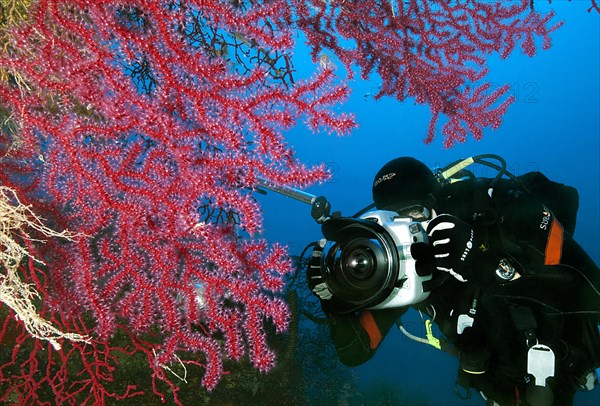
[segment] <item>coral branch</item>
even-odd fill
[[[90,338],[79,334],[63,332],[39,315],[34,303],[34,299],[39,298],[39,294],[31,284],[23,283],[18,274],[18,269],[23,259],[27,257],[36,262],[44,263],[31,256],[26,246],[17,243],[17,238],[31,245],[31,239],[26,232],[25,228],[29,228],[37,231],[47,238],[63,238],[71,240],[75,236],[67,231],[57,232],[46,227],[40,218],[33,213],[29,207],[23,205],[18,198],[15,191],[1,185],[0,190],[0,261],[3,266],[4,273],[0,273],[0,301],[12,309],[17,320],[21,321],[29,334],[38,339],[50,342],[55,350],[60,350],[61,346],[58,340],[62,338],[73,341],[89,342]]]
[[[328,177],[322,166],[306,167],[297,161],[282,132],[304,121],[312,128],[344,134],[356,125],[351,116],[332,114],[332,107],[347,98],[348,88],[334,84],[332,71],[322,71],[310,79],[293,83],[289,61],[292,44],[289,4],[282,0],[265,2],[163,1],[104,2],[43,0],[29,8],[29,23],[10,29],[10,42],[0,61],[0,72],[18,72],[23,83],[18,92],[14,80],[0,82],[0,100],[16,124],[11,134],[21,141],[0,163],[0,181],[14,188],[41,210],[55,228],[65,228],[90,236],[71,242],[50,241],[33,247],[47,265],[42,272],[32,269],[24,278],[37,280],[44,307],[58,313],[62,325],[91,333],[95,341],[90,350],[77,346],[88,381],[76,387],[56,383],[55,396],[69,404],[120,396],[103,388],[115,365],[100,373],[86,357],[102,357],[97,350],[123,329],[136,350],[145,354],[152,369],[154,393],[164,396],[157,382],[164,380],[176,396],[177,390],[164,366],[175,360],[204,366],[203,385],[212,391],[224,373],[223,364],[226,359],[241,361],[245,357],[262,372],[271,369],[276,357],[266,338],[267,325],[282,333],[288,325],[289,311],[280,296],[285,275],[293,269],[282,248],[254,238],[262,227],[261,209],[251,194],[257,176],[279,184],[305,185]],[[0,373],[22,400],[29,399],[37,378],[33,374],[16,378],[28,381],[28,387]],[[142,344],[141,337],[156,333],[156,344]],[[9,143],[2,141],[3,154],[8,152]],[[74,322],[86,314],[84,326]],[[121,396],[138,394],[132,389]],[[36,354],[28,360],[38,362]]]
[[[526,55],[533,56],[536,51],[536,39],[541,37],[543,50],[550,46],[550,34],[562,24],[550,24],[553,13],[542,16],[531,10],[529,0],[514,2],[418,0],[401,1],[371,0],[350,2],[344,1],[296,0],[297,24],[306,35],[315,61],[320,60],[322,52],[332,52],[345,66],[351,76],[358,65],[363,79],[376,73],[381,79],[382,84],[376,98],[391,96],[401,101],[413,97],[419,104],[428,104],[433,115],[425,141],[430,143],[434,138],[438,121],[441,115],[448,116],[448,122],[443,126],[444,146],[449,148],[456,142],[464,142],[469,134],[479,140],[485,127],[497,128],[512,98],[505,98],[507,87],[491,92],[487,83],[478,84],[486,75],[486,60],[489,54],[498,54],[505,59],[519,43]]]

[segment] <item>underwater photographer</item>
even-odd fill
[[[328,317],[331,336],[340,359],[345,365],[359,365],[371,359],[386,335],[395,324],[410,338],[429,344],[459,358],[456,391],[466,398],[474,388],[490,405],[571,405],[576,391],[593,389],[598,383],[595,370],[600,367],[600,272],[596,264],[573,239],[579,202],[577,189],[551,181],[537,171],[517,177],[506,171],[506,162],[496,155],[481,155],[455,162],[433,173],[425,164],[411,157],[397,158],[384,165],[376,175],[373,184],[373,204],[350,218],[331,214],[326,200],[313,205],[313,217],[322,224],[323,238],[308,247],[307,281]],[[403,328],[400,318],[411,307],[425,316],[426,338],[415,337]],[[474,164],[486,165],[498,171],[495,178],[477,178],[467,168]],[[438,326],[444,337],[435,338],[432,333],[432,322]]]

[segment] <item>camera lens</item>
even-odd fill
[[[377,296],[389,286],[390,281],[394,280],[395,267],[389,250],[379,239],[371,238],[357,237],[335,244],[327,253],[325,260],[327,270],[325,277],[332,293],[337,297],[350,302],[357,303],[367,301]]]
[[[397,282],[400,269],[398,253],[395,242],[386,230],[376,223],[359,219],[334,219],[324,222],[323,229],[323,234],[327,239],[321,258],[321,265],[323,272],[323,278],[333,297],[333,306],[344,311],[355,310],[376,304],[387,298],[394,288]]]
[[[368,248],[359,247],[353,250],[348,254],[343,263],[343,271],[348,272],[354,277],[358,279],[365,279],[372,275],[377,266],[375,257],[373,251]]]

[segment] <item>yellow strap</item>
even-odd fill
[[[470,157],[463,160],[447,170],[442,173],[442,175],[444,179],[448,179],[461,170],[474,163],[474,160]]]
[[[441,349],[441,345],[439,339],[435,338],[432,331],[432,322],[429,318],[425,321],[426,331],[426,336],[429,344],[438,349]]]

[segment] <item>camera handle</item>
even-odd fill
[[[257,182],[259,187],[266,189],[304,203],[311,205],[311,215],[317,223],[321,224],[328,220],[330,217],[331,206],[327,199],[323,196],[316,196],[298,189],[287,186],[280,186],[274,185],[265,179],[257,177]],[[256,190],[260,193],[266,194],[265,190],[258,189]]]

